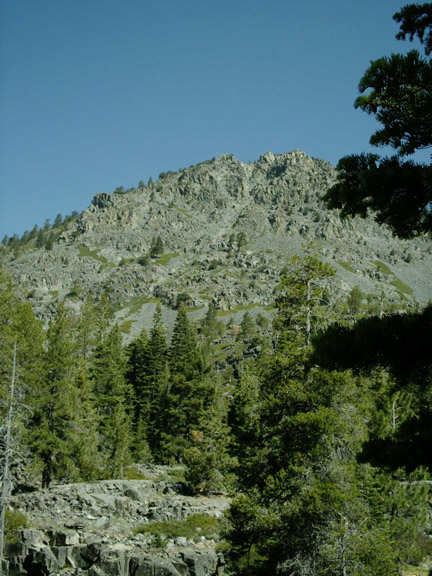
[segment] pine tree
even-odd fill
[[[163,254],[164,250],[164,245],[162,240],[159,235],[158,237],[153,237],[151,242],[150,251],[150,255],[153,259],[154,258]]]
[[[194,492],[209,493],[222,490],[226,491],[232,489],[235,483],[235,471],[238,465],[237,458],[230,453],[234,438],[228,425],[228,396],[218,374],[213,373],[208,376],[215,382],[214,393],[209,406],[201,416],[196,428],[192,429],[190,443],[184,454],[184,461],[186,465],[186,481]]]
[[[42,373],[43,339],[42,325],[34,316],[29,303],[20,303],[14,294],[12,283],[0,270],[0,427],[2,431],[6,429],[6,424],[10,407],[6,399],[10,397],[10,384],[12,371],[15,371],[14,406],[11,434],[11,445],[10,472],[9,479],[13,489],[18,484],[24,484],[26,480],[24,475],[30,470],[32,463],[32,456],[30,452],[28,440],[29,418],[31,414],[31,391],[38,386]],[[7,436],[0,434],[0,463],[5,455],[5,446],[3,441]],[[14,349],[16,350],[15,358],[13,363]]]
[[[303,341],[303,346],[310,346],[312,332],[322,327],[322,320],[329,317],[326,295],[326,291],[328,279],[334,275],[334,269],[319,260],[313,247],[307,246],[305,256],[301,257],[294,255],[288,262],[286,267],[282,273],[280,286],[281,293],[276,302],[278,308],[277,327],[281,329],[282,334],[292,340]]]
[[[227,490],[233,486],[235,479],[234,471],[237,466],[237,459],[230,455],[230,446],[232,439],[231,433],[226,421],[226,415],[213,405],[201,418],[196,429],[191,430],[191,438],[190,443],[184,454],[184,461],[187,467],[186,472],[186,480],[193,491],[209,494],[216,491]]]
[[[52,228],[56,229],[57,228],[61,228],[63,221],[62,215],[59,212],[56,217],[53,224]]]
[[[147,437],[147,429],[149,414],[146,408],[147,404],[144,400],[146,393],[145,386],[147,373],[147,348],[149,339],[146,331],[144,327],[137,338],[131,342],[127,349],[127,364],[126,379],[133,389],[135,401],[134,419],[133,420],[135,435],[133,446],[134,460],[150,459],[150,450]]]
[[[191,432],[197,425],[205,407],[208,402],[209,384],[204,377],[204,363],[198,345],[196,334],[188,319],[184,304],[182,304],[178,311],[169,353],[169,366],[170,372],[169,389],[167,397],[166,420],[166,428],[163,434],[163,448],[165,457],[171,457],[177,461],[181,460],[184,451],[190,440]]]
[[[68,434],[68,450],[75,469],[74,473],[70,474],[73,479],[89,481],[100,477],[102,465],[99,449],[100,444],[99,427],[99,418],[93,386],[88,365],[82,357],[78,357],[75,379],[74,394],[71,400],[71,409],[74,415],[73,424]]]
[[[130,450],[132,438],[133,395],[131,387],[127,382],[125,377],[126,369],[126,358],[122,346],[121,335],[116,325],[106,335],[96,348],[92,364],[92,376],[95,394],[100,417],[100,430],[103,440],[103,451],[107,473],[112,477],[123,477],[124,469],[130,460]]]
[[[232,430],[234,438],[231,453],[237,457],[239,462],[239,474],[242,478],[242,482],[246,483],[247,468],[252,454],[254,454],[259,447],[262,440],[260,432],[261,388],[260,370],[256,362],[250,362],[246,368],[242,373],[234,389],[229,407],[228,418],[228,423]]]
[[[73,454],[71,438],[76,432],[76,421],[82,416],[81,412],[76,413],[73,409],[76,397],[79,396],[76,385],[77,370],[79,366],[76,345],[74,340],[75,318],[61,305],[48,329],[44,359],[43,373],[39,386],[32,390],[32,405],[34,410],[30,435],[32,447],[42,464],[42,487],[48,487],[54,476],[61,478],[77,478],[79,468]],[[87,437],[83,433],[82,440]]]
[[[179,306],[171,343],[169,351],[169,363],[171,375],[181,374],[187,379],[191,379],[202,374],[203,370],[203,363],[198,345],[195,331],[189,321],[184,303]]]
[[[137,434],[139,432],[138,442],[142,444],[145,455],[147,451],[147,444],[154,458],[159,458],[161,441],[161,435],[164,424],[164,404],[167,391],[167,347],[165,331],[163,324],[161,305],[157,304],[154,315],[152,328],[147,343],[143,334],[138,342],[134,343],[133,353],[129,361],[129,377],[134,386],[136,401],[136,416]]]
[[[236,339],[245,343],[250,342],[256,333],[256,325],[252,317],[249,312],[245,312],[242,319],[239,332]]]

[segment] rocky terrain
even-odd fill
[[[86,484],[54,485],[48,489],[17,494],[9,504],[28,519],[28,527],[18,531],[13,541],[6,544],[5,553],[9,575],[31,574],[35,576],[47,574],[105,576],[222,576],[224,569],[224,557],[216,549],[219,533],[218,523],[229,504],[228,497],[221,496],[209,497],[184,495],[184,484],[169,479],[170,469],[160,466],[145,467],[145,480],[112,480]],[[174,525],[177,534],[170,534]],[[187,518],[195,520],[188,526]]]
[[[78,218],[63,228],[50,249],[36,247],[31,242],[16,253],[2,245],[0,256],[4,269],[17,283],[22,298],[30,301],[39,317],[48,319],[58,301],[67,300],[70,306],[78,306],[88,293],[97,298],[106,294],[115,305],[117,319],[127,339],[137,335],[143,326],[150,327],[156,301],[161,301],[167,325],[173,324],[178,295],[185,299],[193,317],[202,317],[211,301],[224,316],[237,318],[247,308],[252,315],[266,312],[273,302],[280,272],[290,255],[301,252],[305,242],[315,242],[321,258],[336,268],[332,289],[335,298],[345,298],[356,284],[366,294],[397,304],[425,303],[432,297],[432,247],[429,239],[401,240],[394,238],[389,230],[370,219],[341,220],[337,212],[326,210],[320,198],[335,181],[335,169],[325,161],[311,158],[301,151],[277,155],[267,153],[254,163],[244,164],[231,155],[226,155],[180,171],[161,174],[158,181],[123,193],[97,194],[89,207]],[[149,257],[152,244],[160,236],[164,250],[155,257]]]

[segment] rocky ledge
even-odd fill
[[[48,489],[14,495],[11,506],[26,517],[30,527],[17,531],[14,539],[5,545],[5,573],[11,576],[25,575],[40,576],[52,575],[127,576],[221,576],[224,571],[224,557],[216,548],[219,536],[218,526],[229,503],[229,499],[221,495],[214,497],[188,496],[181,482],[152,479],[148,480],[115,480],[53,486]],[[168,528],[173,526],[177,528],[175,535]],[[189,527],[182,536],[182,525]],[[214,527],[214,533],[208,530],[208,524]],[[205,530],[199,526],[201,520],[206,526]],[[199,521],[188,522],[192,518]]]

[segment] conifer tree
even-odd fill
[[[196,334],[188,319],[184,304],[180,304],[177,316],[170,348],[169,349],[169,361],[170,377],[166,411],[166,428],[163,434],[164,453],[166,457],[171,457],[178,461],[182,458],[184,450],[189,445],[191,431],[198,423],[208,399],[209,384],[204,377],[204,363],[198,345]]]
[[[233,432],[233,445],[231,451],[238,459],[239,465],[239,474],[242,479],[242,483],[246,482],[247,469],[251,456],[257,449],[261,442],[260,428],[261,386],[260,369],[256,362],[250,362],[241,375],[234,389],[228,412],[228,422]]]
[[[76,471],[71,475],[73,479],[89,481],[100,477],[102,465],[99,449],[100,445],[99,424],[99,416],[88,363],[79,355],[77,361],[75,380],[75,388],[70,407],[74,414],[73,425],[69,431],[68,438],[70,456]]]
[[[237,459],[230,455],[230,446],[232,439],[231,433],[226,421],[226,416],[216,406],[212,406],[201,418],[196,429],[191,430],[191,439],[189,445],[184,454],[184,461],[187,467],[186,472],[186,480],[195,492],[208,493],[230,489],[233,485],[235,480],[234,471],[237,466]]]
[[[169,362],[171,375],[175,375],[180,374],[186,377],[186,379],[191,379],[203,373],[203,364],[194,328],[189,321],[184,303],[179,307],[175,324],[170,348],[169,349]]]
[[[303,346],[309,346],[311,341],[311,334],[323,325],[321,321],[325,318],[328,322],[329,316],[328,303],[326,299],[326,291],[328,279],[335,274],[334,269],[319,260],[312,246],[307,246],[305,256],[301,257],[296,255],[292,256],[281,275],[281,293],[276,302],[278,308],[277,327],[283,329],[281,333],[290,339],[303,340]]]
[[[249,312],[245,312],[242,319],[239,332],[236,339],[245,342],[250,342],[256,333],[256,325],[252,317]]]
[[[160,236],[156,237],[153,237],[151,243],[150,252],[150,256],[153,258],[161,255],[164,251],[164,245],[162,240]]]
[[[135,436],[133,447],[134,459],[147,459],[151,456],[147,436],[147,429],[149,416],[144,399],[146,395],[145,385],[147,373],[147,348],[149,339],[146,331],[144,327],[137,338],[131,342],[127,349],[127,369],[126,376],[128,383],[132,386],[135,400],[134,423]]]
[[[136,403],[136,414],[137,440],[141,447],[142,456],[148,456],[148,447],[153,456],[158,460],[160,453],[161,435],[164,424],[164,408],[167,389],[167,347],[165,331],[162,319],[162,309],[158,302],[153,318],[153,323],[147,343],[143,334],[140,337],[140,341],[136,342],[129,363],[130,369],[129,376],[134,384]]]
[[[33,414],[30,436],[31,445],[42,465],[42,487],[48,487],[54,477],[74,479],[80,478],[82,473],[80,461],[83,451],[89,450],[91,454],[85,459],[96,462],[97,446],[91,433],[91,428],[95,422],[90,420],[94,412],[91,407],[87,388],[79,388],[78,377],[83,374],[83,366],[80,360],[76,343],[76,318],[61,305],[48,329],[42,376],[38,386],[31,391]]]
[[[0,471],[2,479],[5,497],[10,488],[14,489],[17,484],[26,482],[22,474],[31,468],[32,460],[28,444],[29,417],[31,413],[31,390],[37,386],[42,372],[43,341],[42,324],[35,319],[29,303],[20,303],[14,294],[11,281],[0,270],[0,458]],[[7,443],[9,444],[9,470],[5,470],[5,460],[8,453]],[[5,440],[9,429],[9,442]],[[14,380],[13,391],[10,380]]]
[[[127,382],[125,377],[126,369],[126,359],[122,346],[121,335],[116,325],[106,335],[97,347],[93,358],[92,375],[97,403],[100,416],[100,429],[103,440],[103,451],[106,461],[106,469],[110,476],[123,477],[124,467],[130,462],[130,450],[132,438],[133,395],[131,387]]]
[[[196,492],[209,493],[222,490],[226,491],[232,489],[235,483],[235,471],[238,465],[237,458],[231,454],[231,447],[234,439],[227,422],[228,416],[228,400],[218,374],[211,374],[212,380],[216,382],[212,400],[209,406],[202,415],[196,428],[192,429],[190,443],[184,454],[184,461],[186,465],[186,480],[192,490]]]

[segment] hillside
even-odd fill
[[[37,248],[34,240],[19,242],[18,249],[2,244],[0,254],[4,269],[18,285],[21,298],[29,300],[38,316],[48,320],[58,301],[66,300],[75,308],[89,294],[97,298],[106,295],[115,306],[117,319],[124,334],[129,338],[137,335],[142,327],[150,327],[156,301],[161,301],[167,326],[173,325],[178,296],[187,303],[191,316],[197,318],[204,315],[209,303],[213,302],[221,315],[235,318],[248,308],[252,314],[267,313],[273,303],[281,269],[292,254],[301,252],[305,242],[317,242],[320,257],[337,269],[332,285],[333,296],[344,300],[355,285],[371,300],[385,299],[386,305],[396,307],[428,302],[432,295],[432,249],[429,241],[423,239],[401,240],[394,238],[389,230],[368,219],[341,220],[336,211],[327,211],[320,199],[335,179],[335,169],[325,161],[311,158],[301,151],[277,155],[268,152],[254,163],[244,164],[231,155],[226,155],[180,171],[161,174],[157,182],[121,193],[97,194],[88,209],[52,232],[53,241],[50,246]]]

